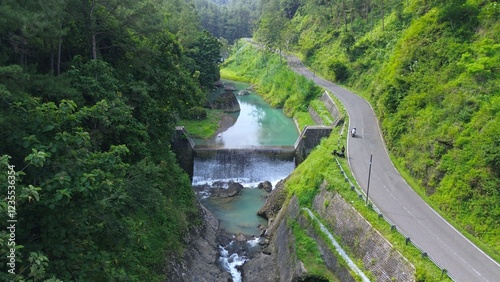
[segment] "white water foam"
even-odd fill
[[[219,261],[221,264],[224,270],[230,273],[234,282],[241,282],[242,280],[242,276],[240,272],[238,271],[237,267],[242,266],[248,259],[244,256],[240,256],[236,253],[229,254],[229,252],[225,249],[229,247],[233,244],[233,240],[229,245],[225,247],[219,246],[220,256]]]
[[[256,238],[252,240],[248,240],[247,243],[248,243],[251,248],[252,246],[252,248],[257,246],[260,242],[260,238],[258,237],[254,237]]]
[[[295,164],[293,160],[288,161],[274,160],[264,157],[250,155],[237,155],[231,158],[225,158],[221,157],[214,159],[207,160],[195,159],[194,164],[193,185],[198,185],[211,184],[216,181],[228,182],[230,180],[240,183],[245,186],[254,187],[263,181],[277,182],[282,179],[287,177],[295,168]]]

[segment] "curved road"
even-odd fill
[[[393,165],[388,155],[381,133],[378,121],[371,106],[363,99],[355,94],[339,86],[317,76],[303,65],[298,58],[291,56],[287,58],[290,66],[298,73],[310,79],[320,86],[332,92],[344,105],[349,115],[350,125],[349,129],[356,126],[357,130],[355,138],[348,136],[348,158],[351,169],[359,184],[366,193],[368,178],[370,155],[373,155],[369,194],[369,198],[385,217],[433,259],[439,265],[448,271],[455,280],[464,282],[489,281],[493,282],[500,281],[500,265],[494,261],[463,236],[421,199],[399,174]]]

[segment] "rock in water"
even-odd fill
[[[258,187],[259,189],[263,189],[267,192],[270,193],[272,190],[272,186],[271,182],[267,181],[265,181],[260,183],[259,182]]]
[[[238,93],[239,97],[240,96],[250,95],[250,91],[246,90],[240,90]]]
[[[239,183],[231,181],[227,182],[219,181],[212,183],[212,188],[209,189],[210,193],[211,193],[211,197],[223,197],[221,198],[233,197],[239,194],[243,188],[243,187],[244,186]]]
[[[217,97],[212,103],[212,108],[217,109],[223,110],[225,112],[236,112],[240,111],[240,106],[238,100],[237,100],[235,95],[230,91],[226,91]]]

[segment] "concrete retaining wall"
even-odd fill
[[[370,271],[377,281],[415,281],[415,267],[408,261],[376,230],[348,203],[342,198],[339,194],[327,191],[323,187],[321,191],[315,198],[313,203],[313,207],[333,233],[341,238],[341,244],[349,247],[357,259],[361,259],[366,269]]]
[[[304,130],[298,138],[295,144],[295,160],[296,166],[303,162],[313,149],[320,143],[322,138],[329,136],[333,128],[329,126],[306,126]]]
[[[194,155],[194,149],[195,145],[193,141],[189,138],[185,129],[183,126],[176,126],[174,137],[171,143],[171,147],[176,156],[177,161],[182,169],[188,174],[192,181],[194,165],[193,167]]]
[[[322,101],[332,117],[334,121],[332,125],[332,126],[336,126],[337,124],[343,117],[341,114],[339,109],[333,100],[328,94],[326,91],[325,91],[320,98],[320,101]]]
[[[327,92],[325,91],[319,99],[324,105],[329,113],[330,115],[331,121],[326,124],[316,111],[310,106],[309,106],[308,110],[309,114],[315,123],[315,124],[320,125],[326,125],[334,127],[337,125],[342,118],[342,116],[339,109],[333,100]]]
[[[319,234],[318,235],[311,223],[310,219],[301,214],[298,220],[299,224],[303,227],[307,235],[315,240],[324,261],[329,270],[342,282],[354,282],[356,281],[344,262],[339,261],[337,256],[331,248]]]
[[[274,254],[275,252],[277,270],[280,282],[301,281],[301,279],[307,272],[302,262],[297,257],[295,246],[295,238],[288,222],[295,220],[299,212],[299,206],[296,197],[293,197],[289,204],[285,206],[280,213],[282,213],[282,217],[278,215],[281,219],[278,224],[273,236],[274,238]]]

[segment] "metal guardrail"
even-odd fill
[[[383,216],[382,212],[372,203],[368,204],[368,205],[373,211],[377,212],[379,218],[383,219],[391,226],[391,230],[396,231],[402,235],[405,239],[406,245],[411,244],[420,251],[422,258],[427,258],[437,266],[441,271],[441,277],[444,275],[448,276],[452,281],[460,282],[459,280],[438,263],[426,252],[419,245],[412,241],[410,237],[406,235],[403,231],[399,230],[396,225],[391,222],[390,220]],[[345,181],[349,183],[351,190],[355,191],[358,195],[358,198],[362,200],[366,200],[366,194],[353,183],[349,178],[336,157],[335,156],[335,160],[341,171],[345,179]]]

